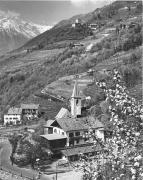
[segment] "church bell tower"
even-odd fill
[[[71,104],[71,113],[72,117],[82,116],[81,115],[81,99],[80,92],[79,92],[77,79],[76,79],[73,90],[71,98],[71,102],[70,100]]]

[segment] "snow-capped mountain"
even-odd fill
[[[29,40],[38,35],[51,28],[51,26],[46,26],[35,24],[34,23],[23,20],[18,16],[12,16],[0,13],[0,54],[10,51],[21,46]]]

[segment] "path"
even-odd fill
[[[4,169],[4,170],[14,174],[21,175],[25,177],[28,177],[29,179],[33,179],[33,177],[36,177],[38,173],[35,170],[23,168],[20,168],[15,165],[12,166],[11,161],[10,163],[10,158],[9,158],[11,154],[11,150],[12,150],[10,143],[8,141],[4,141],[6,142],[0,143],[1,148],[0,157],[0,164],[2,165],[2,169]],[[41,180],[50,180],[50,178],[46,175],[42,175]]]
[[[1,171],[0,169],[0,178],[3,178],[3,180],[16,180],[16,179],[20,180],[24,180],[31,179],[31,180],[36,177],[37,177],[37,171],[31,169],[21,168],[17,167],[16,165],[12,165],[9,157],[10,157],[12,149],[10,144],[8,140],[6,141],[0,142],[0,165],[2,165],[2,169],[5,171]],[[62,173],[58,173],[58,180],[67,180],[65,179],[72,180],[81,180],[81,173],[73,171],[69,171],[71,172]],[[56,171],[55,170],[49,169],[49,172],[47,170],[46,174],[43,174],[40,179],[41,180],[55,180],[55,174],[53,174],[51,173]],[[51,174],[52,175],[45,175],[48,174],[48,173]],[[11,176],[13,175],[11,174],[17,174],[15,175]],[[19,176],[23,175],[22,176],[22,177]]]

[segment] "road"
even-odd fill
[[[16,165],[12,165],[9,157],[10,157],[12,149],[10,143],[7,141],[3,142],[1,142],[0,145],[1,149],[0,154],[0,164],[2,165],[2,169],[3,169],[14,174],[21,175],[24,177],[28,177],[30,180],[30,178],[33,179],[33,177],[36,177],[38,173],[35,171],[31,169],[21,168],[17,167]],[[42,175],[41,180],[50,180],[52,179],[47,176],[49,175]]]
[[[21,178],[20,176],[25,177],[25,178],[33,180],[33,178],[37,177],[37,171],[31,169],[21,168],[17,167],[19,166],[13,165],[12,165],[9,157],[10,157],[12,149],[10,144],[8,140],[7,141],[5,140],[0,142],[0,165],[2,165],[2,169],[13,174],[19,175],[19,177],[18,179],[22,179]],[[69,179],[67,180],[72,180],[76,179],[77,180],[81,180],[81,174],[79,172],[71,171],[70,172],[64,173],[58,173],[58,180],[64,180]],[[55,174],[51,174],[51,169],[48,170],[50,171],[46,173],[50,175],[42,174],[40,180],[55,180]],[[16,180],[13,178],[9,179],[7,180]],[[55,172],[53,169],[53,173]],[[1,179],[1,175],[0,177]]]

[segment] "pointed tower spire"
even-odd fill
[[[74,117],[80,116],[81,114],[81,98],[78,86],[77,76],[76,79],[73,90],[71,98],[71,115]]]
[[[80,94],[79,92],[77,79],[76,79],[73,90],[71,98],[75,98],[73,97],[77,98],[81,95]]]

